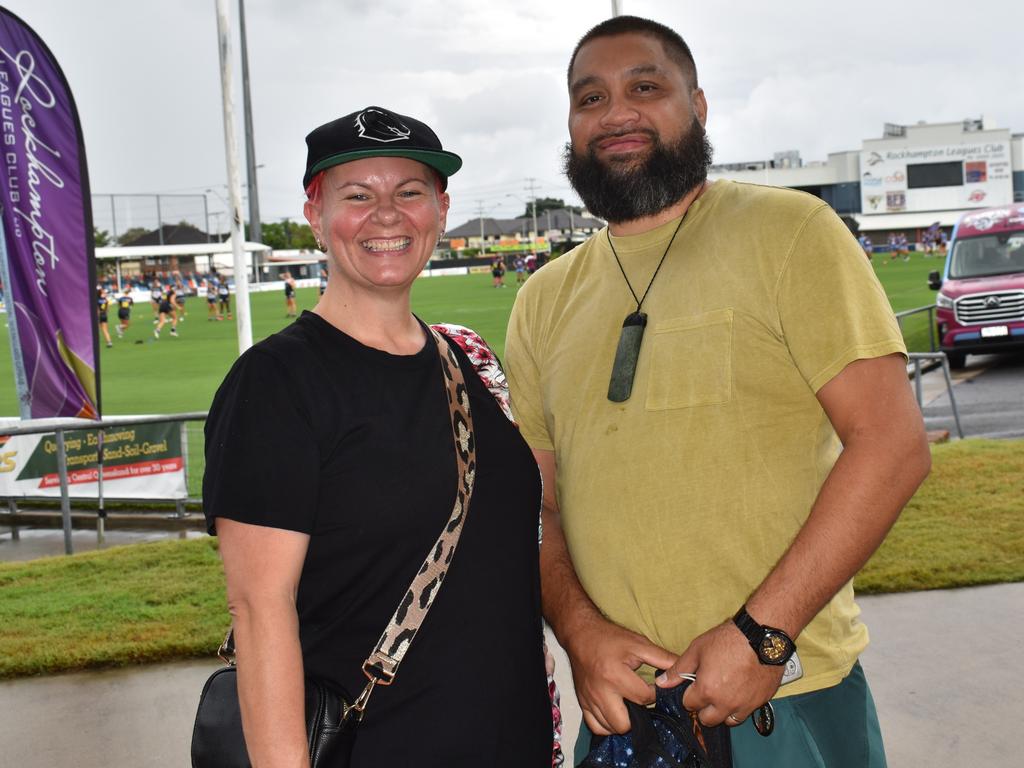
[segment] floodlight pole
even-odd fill
[[[616,17],[621,15],[621,4],[620,0],[611,0],[612,12],[612,16]]]
[[[532,211],[533,236],[531,241],[532,247],[532,252],[536,255],[537,248],[538,228],[536,205],[536,179],[532,177],[526,179],[529,183],[528,191],[530,194],[530,200]]]
[[[485,251],[484,228],[484,221],[483,217],[484,211],[482,200],[477,200],[480,232],[480,249],[479,256],[484,258]]]
[[[248,285],[248,274],[243,247],[241,191],[233,109],[230,34],[227,0],[216,0],[225,139],[225,147],[231,214],[230,222],[236,296],[236,322],[240,355],[252,346],[252,334]]]
[[[247,41],[244,10],[244,0],[239,0],[239,16],[242,74],[244,123],[248,187],[249,217],[249,240],[261,243],[262,237],[257,185],[257,180],[252,111],[247,50]],[[259,265],[255,261],[256,257],[254,253],[254,265],[258,271]]]

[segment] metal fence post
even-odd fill
[[[921,367],[919,358],[915,357],[913,360],[915,371],[914,375],[916,399],[920,409],[923,411],[923,391],[921,379]]]
[[[57,459],[58,471],[61,493],[61,504],[62,520],[65,544],[65,551],[67,555],[73,554],[72,531],[72,524],[69,493],[64,429],[55,430],[57,450]]]
[[[14,517],[17,513],[18,509],[16,500],[12,497],[7,499],[8,513],[12,516],[11,529],[11,533],[12,541],[18,541],[20,537],[19,529],[17,525],[14,521]]]
[[[182,455],[184,465],[185,484],[187,493],[189,479],[188,470],[189,455],[188,450],[188,421],[180,421],[179,426]]]
[[[964,435],[962,429],[959,416],[958,409],[953,391],[953,387],[951,377],[948,360],[944,352],[942,355],[942,365],[954,418],[959,438],[963,439]]]
[[[187,496],[189,487],[188,464],[189,457],[188,450],[188,421],[181,421],[179,424],[179,432],[181,445],[181,449],[186,490]],[[183,499],[176,499],[176,517],[184,517],[187,515],[185,508]]]
[[[922,313],[927,313],[928,332],[928,341],[930,352],[938,352],[936,339],[935,316],[936,306],[933,304],[903,311],[895,313],[895,315],[901,335],[905,337],[904,330],[904,320],[914,315]]]
[[[106,514],[103,488],[104,474],[104,430],[102,427],[97,430],[97,485],[98,507],[96,528],[98,545],[102,545],[105,538],[105,525],[107,514]]]

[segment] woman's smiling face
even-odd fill
[[[352,288],[379,290],[409,289],[429,259],[445,224],[449,203],[449,196],[441,190],[434,172],[418,161],[399,157],[374,157],[349,162],[329,168],[322,177],[319,200],[306,203],[305,213],[315,234],[324,244],[337,275]]]

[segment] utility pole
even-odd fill
[[[612,12],[612,16],[616,17],[621,15],[621,0],[611,0]]]
[[[239,0],[239,17],[241,52],[244,121],[249,203],[249,240],[262,243],[262,237],[258,198],[252,110],[249,81],[249,74],[244,6],[244,0]],[[255,271],[259,274],[258,257]]]
[[[536,241],[538,232],[538,228],[536,206],[536,178],[530,177],[526,179],[528,186],[526,190],[530,195],[530,199],[532,210],[533,236],[531,240],[532,251],[536,256]]]
[[[482,200],[477,200],[477,211],[479,219],[480,235],[480,251],[479,255],[483,258],[485,250],[484,229],[484,218],[483,220],[484,209]]]
[[[230,219],[234,277],[236,289],[236,322],[240,354],[252,346],[252,330],[250,318],[249,277],[243,247],[241,189],[235,133],[234,110],[231,90],[232,84],[229,15],[227,0],[216,0],[217,19],[224,121],[225,153],[230,201]]]

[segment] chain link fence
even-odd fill
[[[227,213],[217,204],[211,205],[205,194],[93,194],[92,199],[94,228],[107,234],[105,245],[128,245],[140,237],[146,236],[145,244],[164,245],[172,237],[174,228],[186,225],[195,229],[206,242],[215,242],[224,238],[220,233],[229,226]],[[189,232],[193,239],[196,233]]]

